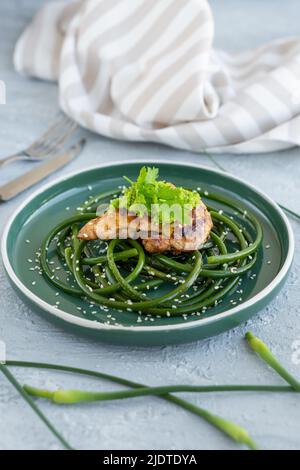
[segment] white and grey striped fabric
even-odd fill
[[[210,8],[206,0],[75,0],[49,2],[37,15],[17,43],[14,59],[16,70],[27,75],[59,82],[61,108],[79,124],[100,134],[118,139],[157,142],[192,151],[229,152],[243,153],[272,151],[300,144],[300,38],[291,38],[274,42],[258,49],[234,55],[212,49],[214,23]]]

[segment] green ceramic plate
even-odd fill
[[[224,173],[194,165],[182,165],[163,161],[148,162],[141,161],[98,166],[79,173],[72,174],[40,189],[22,204],[7,224],[2,241],[2,254],[6,270],[12,283],[24,300],[34,308],[77,332],[93,334],[101,340],[122,344],[157,345],[188,342],[205,338],[235,327],[263,308],[280,290],[291,266],[294,250],[293,234],[287,219],[279,207],[264,194],[246,183]],[[142,323],[137,323],[137,316],[132,312],[105,312],[91,307],[87,301],[74,298],[65,294],[57,294],[56,289],[45,280],[35,267],[36,253],[40,246],[41,241],[51,228],[76,212],[76,208],[92,194],[116,188],[123,183],[122,176],[126,175],[133,179],[138,175],[141,165],[153,163],[160,168],[160,176],[177,184],[194,189],[198,187],[222,193],[240,201],[256,215],[263,227],[264,239],[255,268],[245,277],[239,289],[226,297],[223,302],[200,316],[191,316],[186,319],[178,318],[145,319]]]

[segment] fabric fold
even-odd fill
[[[214,20],[207,0],[115,0],[50,1],[37,14],[17,43],[14,56],[15,69],[20,73],[45,80],[57,80],[59,84],[59,103],[64,112],[81,125],[104,136],[124,140],[156,142],[196,152],[219,152],[242,153],[273,151],[300,144],[300,38],[289,38],[275,41],[254,50],[236,54],[213,49]]]

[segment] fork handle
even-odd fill
[[[26,159],[26,154],[21,152],[16,154],[15,154],[0,160],[0,167],[7,165],[15,161],[22,160]]]

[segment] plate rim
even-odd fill
[[[50,182],[45,184],[38,188],[21,203],[19,207],[15,209],[5,225],[1,240],[1,253],[5,269],[10,279],[17,288],[26,297],[43,310],[68,323],[92,330],[122,332],[120,331],[141,332],[148,332],[178,330],[193,328],[203,325],[203,326],[232,316],[266,298],[285,278],[289,271],[294,257],[295,245],[294,234],[290,222],[278,204],[264,192],[242,178],[234,176],[219,169],[215,169],[208,166],[196,163],[189,163],[175,162],[168,159],[151,158],[146,160],[117,160],[110,163],[104,163],[90,166],[84,169],[75,170],[61,176]],[[127,164],[150,164],[163,164],[208,170],[221,175],[229,179],[234,180],[243,184],[255,192],[263,198],[275,209],[282,219],[287,229],[288,237],[288,250],[286,258],[280,270],[270,284],[252,298],[231,309],[227,310],[216,315],[202,319],[196,319],[192,322],[182,322],[172,325],[135,326],[109,325],[95,321],[77,317],[58,308],[41,299],[27,288],[22,282],[14,271],[9,259],[7,249],[8,234],[15,219],[27,205],[34,200],[37,196],[65,180],[84,173],[105,168]]]

